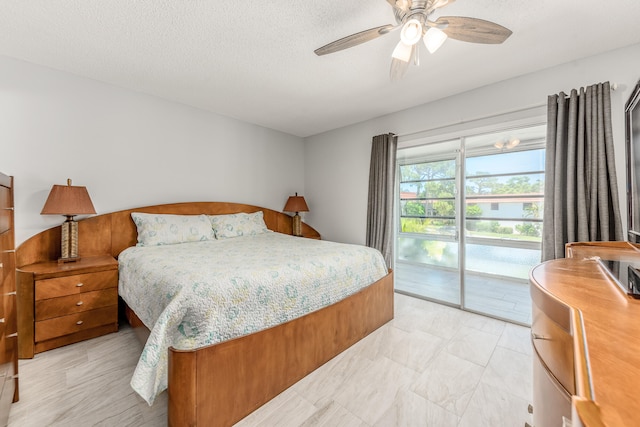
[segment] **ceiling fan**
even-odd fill
[[[419,55],[418,42],[422,39],[430,53],[434,53],[444,42],[448,37],[465,42],[488,44],[499,44],[505,41],[512,33],[509,29],[492,22],[476,18],[452,16],[442,16],[433,21],[428,18],[434,11],[451,3],[456,0],[387,0],[393,9],[397,25],[389,24],[373,28],[347,36],[319,48],[314,51],[319,56],[343,50],[358,45],[394,31],[400,29],[400,40],[393,51],[390,73],[392,81],[401,78],[405,73],[411,61],[419,66]]]

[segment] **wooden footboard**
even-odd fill
[[[169,426],[230,426],[243,418],[296,382],[393,318],[393,271],[388,275],[366,288],[346,299],[305,316],[254,334],[191,351],[169,350]]]

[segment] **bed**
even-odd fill
[[[189,349],[169,348],[167,356],[168,408],[168,423],[172,426],[226,426],[234,424],[303,377],[393,318],[393,272],[389,271],[383,277],[327,306],[267,328],[220,342]],[[199,215],[218,215],[261,212],[267,228],[274,234],[291,234],[291,220],[289,216],[276,211],[249,205],[213,202],[197,202],[143,207],[92,217],[79,222],[79,256],[110,255],[117,257],[126,249],[136,246],[138,235],[136,227],[131,217],[132,213]],[[60,226],[34,236],[22,244],[17,253],[17,266],[56,259],[58,255]],[[149,330],[136,312],[126,306],[127,320],[144,336],[148,336]],[[320,235],[307,224],[303,224],[303,235],[317,239]]]

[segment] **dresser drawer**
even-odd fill
[[[48,279],[37,280],[35,284],[35,301],[59,297],[93,291],[108,288],[117,287],[117,280],[118,274],[117,270],[110,270],[99,272],[73,275]]]
[[[112,306],[97,309],[39,321],[35,322],[35,342],[44,341],[104,325],[117,323],[118,308],[117,304]]]
[[[36,301],[35,306],[35,320],[39,321],[95,309],[110,306],[117,304],[117,288],[113,287],[111,288],[60,297]]]
[[[564,425],[562,421],[563,417],[571,419],[571,396],[567,394],[564,386],[560,385],[557,380],[546,368],[542,363],[538,355],[534,351],[533,358],[533,388],[532,401],[534,410],[532,417],[534,426],[549,427],[561,427]]]
[[[10,335],[16,333],[18,329],[17,321],[16,292],[11,293],[0,297],[0,301],[2,301],[2,315],[0,318],[0,325],[6,335]]]
[[[573,338],[571,331],[570,320],[571,313],[569,308],[534,285],[531,286],[532,305],[532,323],[531,327],[532,341],[535,352],[543,365],[569,395],[575,394],[575,384]]]
[[[0,341],[0,374],[3,374],[7,369],[11,369],[13,373],[14,354],[17,353],[17,333],[7,334],[5,330],[3,333],[4,339]],[[13,375],[12,372],[9,376]]]
[[[13,234],[13,208],[11,208],[12,204],[12,190],[8,188],[3,185],[0,185],[0,204],[3,208],[0,211],[0,233],[3,233],[10,230]],[[3,248],[10,248],[7,246],[3,246]]]

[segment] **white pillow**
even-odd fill
[[[214,240],[215,236],[211,223],[206,215],[183,215],[161,214],[149,214],[132,212],[131,216],[137,228],[138,238],[137,246],[147,246],[168,245],[187,242]]]
[[[270,231],[265,224],[262,210],[251,214],[242,213],[223,215],[211,215],[209,218],[217,239],[222,239],[243,236],[251,236],[259,234],[266,233]]]

